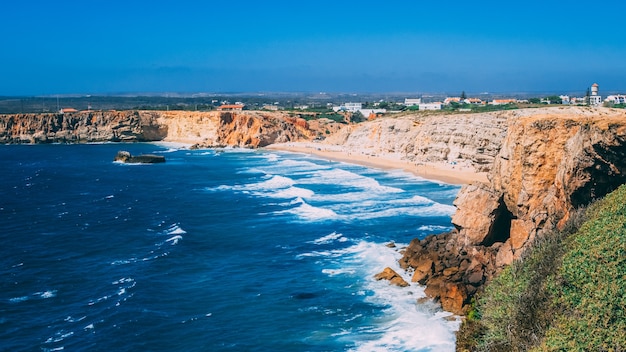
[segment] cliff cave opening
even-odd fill
[[[603,197],[613,191],[626,182],[626,143],[616,146],[612,146],[594,145],[593,147],[596,157],[593,164],[588,167],[583,171],[589,175],[589,181],[583,186],[573,192],[570,197],[572,205],[575,208],[587,205],[593,201]]]
[[[502,243],[509,239],[510,235],[511,222],[514,217],[512,213],[507,208],[503,198],[500,198],[498,207],[495,213],[495,218],[490,231],[482,243],[482,245],[487,246],[491,246],[495,243],[500,242]]]

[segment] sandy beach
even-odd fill
[[[357,164],[365,166],[383,169],[399,169],[407,171],[426,179],[443,182],[451,184],[466,184],[477,181],[482,182],[488,182],[487,173],[475,172],[472,168],[442,163],[416,163],[400,159],[395,155],[375,155],[362,152],[355,152],[347,150],[341,146],[307,142],[292,142],[288,143],[274,144],[266,147],[266,149],[280,150],[314,155],[326,159]]]

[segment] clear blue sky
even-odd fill
[[[626,91],[626,50],[623,1],[470,1],[283,1],[135,1],[131,0],[37,1],[6,1],[1,7],[0,95],[95,94],[122,92],[254,92],[258,91],[395,92],[504,92],[583,91],[595,81],[602,91]]]

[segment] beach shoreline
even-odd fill
[[[477,172],[471,168],[453,164],[425,162],[417,163],[406,160],[402,160],[398,157],[394,155],[376,155],[369,153],[348,151],[345,147],[320,143],[308,142],[291,142],[268,145],[265,149],[285,151],[308,154],[335,161],[344,162],[388,170],[399,169],[409,172],[419,177],[430,180],[459,185],[468,184],[474,182],[488,182],[487,173],[483,172]]]

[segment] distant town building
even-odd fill
[[[435,102],[433,103],[425,103],[419,104],[419,109],[420,111],[433,110],[441,110],[443,104],[440,102]]]
[[[461,98],[459,97],[448,97],[444,100],[443,104],[445,105],[449,105],[453,103],[461,103]]]
[[[217,108],[217,110],[222,111],[239,111],[243,110],[244,106],[245,105],[239,104],[234,104],[230,105],[222,105]]]
[[[385,109],[359,109],[361,110],[357,110],[365,117],[371,118],[371,115],[378,116],[378,115],[386,113],[387,110]]]
[[[598,106],[602,104],[602,99],[600,95],[598,94],[599,90],[599,85],[595,82],[591,87],[591,96],[587,97],[589,98],[589,105],[594,106]]]
[[[571,104],[571,100],[569,96],[565,95],[562,95],[558,97],[561,99],[561,103],[564,105],[568,105]]]
[[[405,98],[403,106],[404,105],[408,107],[413,106],[415,106],[421,104],[421,98]]]
[[[473,105],[485,105],[485,102],[478,98],[468,98],[464,100],[464,104],[465,103]]]
[[[362,103],[346,103],[339,106],[334,106],[333,109],[335,112],[340,111],[345,111],[354,112],[358,111],[362,109]]]
[[[615,104],[626,104],[626,95],[610,95],[604,100],[607,102],[609,102]]]
[[[518,101],[515,99],[493,99],[491,103],[489,104],[494,105],[503,105],[515,103]]]

